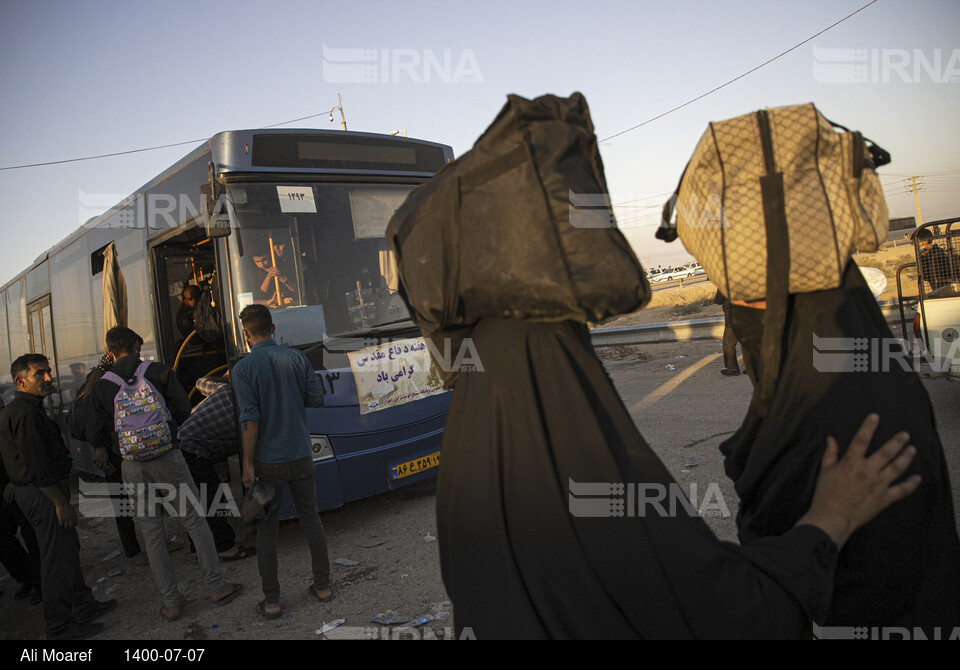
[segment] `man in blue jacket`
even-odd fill
[[[249,489],[257,479],[275,488],[276,496],[266,519],[258,529],[257,548],[260,575],[265,599],[258,604],[257,611],[269,620],[281,616],[277,558],[277,537],[279,525],[279,500],[284,484],[289,486],[298,515],[300,526],[306,534],[311,555],[314,582],[309,588],[309,594],[323,603],[332,597],[326,539],[316,503],[315,473],[304,406],[318,407],[323,405],[323,388],[306,356],[300,350],[277,346],[273,339],[276,327],[266,306],[254,304],[244,308],[240,314],[244,335],[252,351],[234,366],[232,376],[238,405],[242,444],[242,481]]]

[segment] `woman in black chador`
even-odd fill
[[[458,638],[809,637],[811,619],[821,620],[828,608],[837,551],[851,530],[918,484],[912,478],[895,490],[886,488],[912,457],[908,448],[878,476],[880,469],[906,445],[903,437],[892,440],[876,458],[864,462],[858,445],[840,464],[825,458],[823,483],[808,514],[777,537],[759,539],[743,547],[718,541],[695,510],[669,507],[676,483],[641,437],[591,347],[585,321],[637,308],[650,296],[643,272],[621,234],[609,225],[609,212],[570,211],[573,195],[606,192],[592,127],[582,96],[564,100],[549,96],[530,101],[514,96],[474,148],[411,195],[390,222],[386,235],[400,262],[404,294],[416,322],[441,351],[456,351],[463,337],[470,337],[475,355],[470,371],[459,370],[445,428],[436,506],[442,578],[453,603]],[[864,466],[875,483],[855,492],[853,481],[838,474]],[[659,487],[665,496],[662,512],[653,505],[638,505],[638,484],[648,496]],[[869,424],[857,444],[870,440]],[[457,371],[444,370],[448,383]]]
[[[739,538],[745,544],[787,531],[806,510],[812,496],[827,434],[836,437],[842,446],[848,442],[865,414],[876,411],[882,418],[874,442],[875,447],[899,429],[909,433],[918,453],[907,473],[922,475],[923,483],[913,495],[888,509],[851,536],[839,556],[832,605],[824,622],[833,626],[923,627],[931,637],[936,626],[947,632],[960,624],[960,551],[949,479],[930,401],[924,387],[886,323],[876,301],[856,265],[850,261],[841,288],[790,296],[776,384],[767,403],[754,401],[738,433],[721,445],[727,474],[733,479],[740,501],[738,518]],[[732,309],[733,325],[752,379],[762,378],[760,349],[763,332],[763,310],[735,304]]]

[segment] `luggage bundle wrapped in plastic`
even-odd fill
[[[584,96],[577,93],[566,99],[548,95],[531,101],[511,94],[505,107],[469,152],[440,170],[431,180],[412,192],[390,221],[385,235],[399,262],[403,294],[414,320],[440,352],[455,350],[480,318],[493,317],[533,321],[594,321],[640,308],[651,296],[645,274],[625,238],[615,226],[596,138]],[[451,387],[457,370],[443,370],[444,383]]]

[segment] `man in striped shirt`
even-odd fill
[[[207,510],[211,510],[233,499],[219,495],[228,491],[229,473],[227,457],[239,453],[233,394],[228,375],[220,378],[204,377],[197,380],[196,387],[207,398],[194,408],[178,431],[178,440],[191,474],[198,487],[206,489]],[[257,549],[240,546],[236,540],[236,534],[225,516],[215,513],[207,515],[207,521],[213,534],[220,561],[235,561],[255,555]]]

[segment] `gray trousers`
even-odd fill
[[[278,574],[277,541],[279,525],[280,500],[284,483],[289,486],[299,519],[300,526],[306,535],[311,558],[314,586],[322,590],[330,587],[328,550],[324,531],[316,503],[316,474],[312,459],[308,458],[281,464],[254,462],[254,470],[257,478],[275,488],[276,496],[272,503],[272,509],[257,531],[257,548],[258,564],[265,600],[269,603],[279,603],[280,589]]]
[[[17,486],[15,494],[17,504],[32,526],[36,536],[40,552],[41,588],[47,635],[56,634],[86,610],[96,605],[92,592],[86,585],[80,562],[80,543],[76,529],[66,530],[59,523],[53,503],[38,487],[32,486]],[[58,485],[65,498],[70,501],[70,489],[67,481],[63,480]]]
[[[135,504],[135,519],[140,528],[154,579],[167,607],[179,606],[180,602],[177,579],[167,547],[162,512],[178,516],[196,548],[200,569],[211,592],[224,586],[225,581],[220,569],[218,556],[212,533],[201,510],[197,510],[195,500],[204,505],[181,452],[176,449],[149,461],[124,461],[122,465],[123,482],[135,486],[131,496]]]

